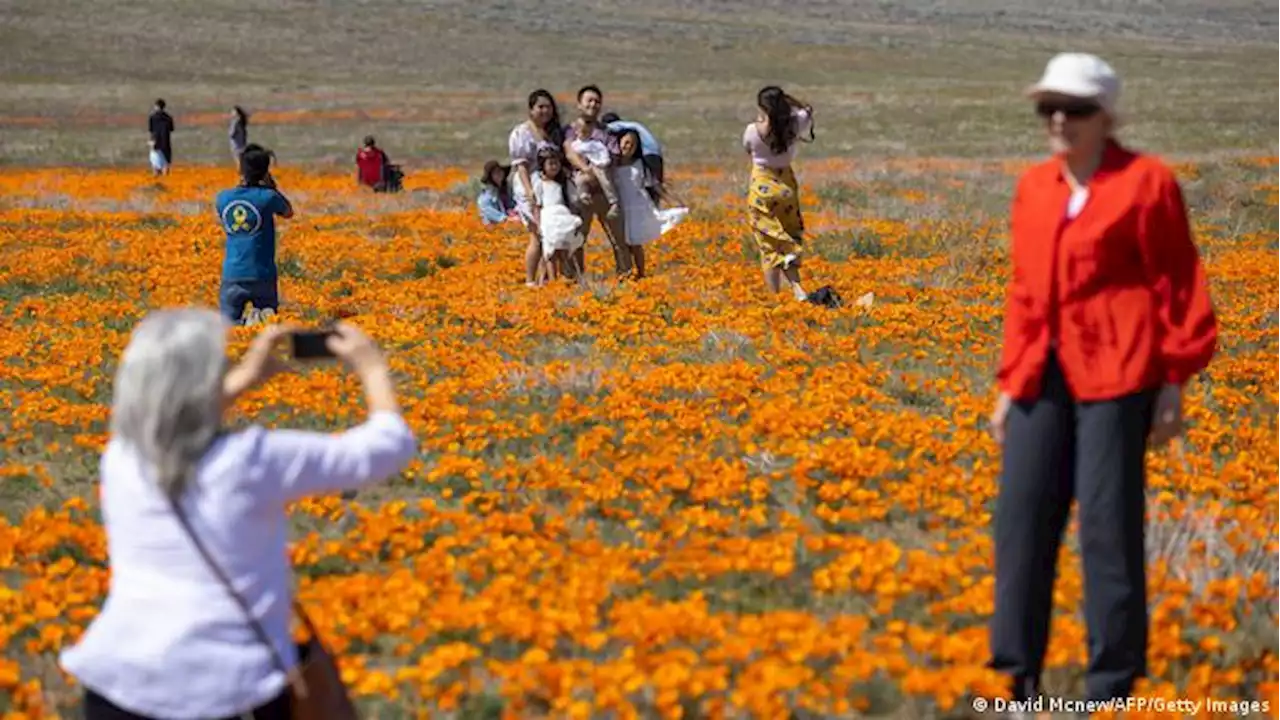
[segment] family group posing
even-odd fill
[[[577,93],[577,118],[563,125],[555,98],[546,90],[536,90],[528,96],[529,117],[514,128],[508,137],[509,166],[492,161],[485,166],[479,206],[485,222],[519,221],[531,234],[525,255],[526,285],[535,286],[557,277],[581,278],[585,269],[585,243],[593,224],[599,221],[612,248],[616,274],[644,277],[646,266],[645,246],[679,223],[688,213],[687,207],[658,208],[675,200],[664,182],[661,147],[646,127],[602,114],[603,92],[590,84]]]
[[[585,243],[592,226],[598,219],[613,250],[616,275],[644,277],[646,270],[645,246],[681,222],[690,213],[687,204],[679,203],[665,178],[662,148],[650,131],[639,123],[621,120],[615,113],[602,114],[603,92],[590,84],[577,92],[577,116],[570,124],[562,124],[556,100],[547,90],[536,90],[528,96],[528,119],[514,127],[508,139],[509,166],[491,160],[484,169],[478,206],[485,223],[521,222],[530,234],[525,256],[526,285],[537,286],[556,276],[581,277],[585,267]],[[804,230],[798,184],[792,163],[798,143],[814,140],[813,107],[770,85],[757,93],[757,119],[745,128],[741,143],[751,162],[748,202],[749,223],[759,250],[766,286],[775,293],[789,287],[796,300],[832,305],[840,299],[830,288],[806,293],[800,277]],[[868,304],[870,293],[858,302]],[[677,206],[659,209],[675,201]]]

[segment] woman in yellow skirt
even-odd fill
[[[801,286],[799,270],[803,249],[804,224],[801,212],[798,182],[791,166],[796,144],[806,135],[813,140],[813,111],[811,106],[796,99],[774,85],[758,92],[758,119],[746,127],[742,144],[753,162],[748,194],[749,214],[754,237],[761,254],[765,283],[772,292],[779,293],[785,280],[797,300],[806,301],[808,296]]]

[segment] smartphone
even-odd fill
[[[331,330],[318,330],[314,331],[301,331],[291,334],[292,346],[292,358],[301,360],[312,359],[333,358],[334,354],[327,346],[326,339],[335,333]]]

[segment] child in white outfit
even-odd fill
[[[645,277],[646,265],[645,246],[669,231],[685,219],[690,211],[685,207],[675,207],[659,210],[647,190],[652,186],[660,197],[671,199],[664,186],[657,184],[643,162],[639,135],[635,130],[629,129],[621,134],[619,141],[620,154],[619,163],[616,169],[618,190],[620,194],[624,218],[625,241],[638,279]]]
[[[585,241],[579,232],[583,221],[568,206],[568,177],[560,154],[552,150],[544,150],[538,154],[538,172],[533,179],[534,199],[544,260],[544,279],[548,276],[555,279],[566,262],[571,262],[572,255]]]
[[[582,120],[574,124],[575,138],[570,144],[571,150],[579,155],[589,166],[593,177],[600,186],[601,190],[609,205],[608,218],[616,218],[619,211],[619,198],[609,171],[613,163],[610,151],[605,142],[593,134],[589,134]],[[584,204],[590,203],[585,194],[579,200]]]

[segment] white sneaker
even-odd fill
[[[795,254],[786,254],[783,259],[783,268],[788,268],[796,261],[798,256]]]

